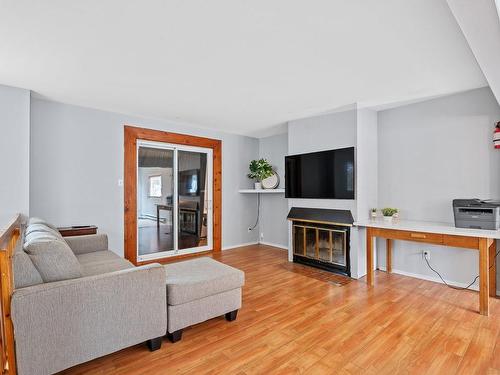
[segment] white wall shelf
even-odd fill
[[[260,193],[265,194],[270,194],[274,193],[275,194],[279,193],[283,194],[285,193],[285,189],[241,189],[240,188],[239,193],[251,193],[256,194]]]

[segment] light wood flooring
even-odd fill
[[[491,299],[490,318],[477,314],[478,296],[476,292],[452,290],[440,284],[382,272],[375,272],[375,287],[369,288],[363,280],[349,282],[343,286],[304,274],[286,266],[286,252],[269,246],[256,245],[225,251],[215,259],[246,271],[246,284],[243,291],[243,306],[235,322],[227,322],[221,317],[184,330],[183,340],[173,345],[165,339],[160,350],[150,353],[145,345],[138,345],[70,369],[65,374],[289,374],[295,373],[314,374],[500,374],[500,299]]]

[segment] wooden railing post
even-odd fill
[[[20,236],[20,215],[17,215],[6,228],[0,231],[0,309],[1,313],[0,322],[1,355],[0,356],[2,374],[15,375],[17,372],[16,365],[15,348],[14,331],[11,316],[11,299],[14,288],[12,264],[12,260],[17,242]]]

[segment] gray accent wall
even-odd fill
[[[57,225],[96,224],[100,231],[109,235],[110,249],[123,256],[123,230],[124,226],[123,187],[118,185],[118,180],[123,179],[123,125],[128,124],[148,128],[222,139],[223,161],[222,241],[223,249],[257,241],[258,232],[248,232],[248,223],[254,219],[254,197],[238,193],[239,187],[249,183],[246,174],[249,160],[257,158],[259,151],[258,139],[218,132],[186,124],[141,118],[37,99],[32,99],[31,104],[31,157],[29,201],[32,215],[43,217]]]
[[[29,182],[30,144],[30,91],[23,89],[0,85],[0,178],[2,182],[0,186],[0,220],[4,223],[11,216],[17,213],[29,215]]]
[[[500,108],[489,88],[483,88],[458,94],[378,112],[378,207],[390,206],[399,207],[401,219],[430,221],[453,222],[452,199],[460,198],[500,199],[500,150],[494,150],[492,142],[494,123],[500,120]],[[437,280],[438,276],[428,269],[420,253],[425,249],[431,250],[431,265],[442,274],[445,279],[458,285],[469,284],[478,273],[478,254],[474,251],[396,241],[394,245],[393,266],[396,272],[424,278]],[[385,243],[378,242],[379,267],[385,270]]]
[[[288,204],[284,194],[261,194],[261,211],[259,227],[260,242],[266,244],[273,245],[279,247],[288,248],[288,227],[286,218],[288,211]],[[284,161],[285,157],[288,153],[288,134],[284,133],[259,139],[259,158],[265,158],[272,164],[280,178],[280,183],[279,188],[285,188],[285,178]]]
[[[324,115],[291,121],[288,124],[288,151],[290,155],[356,146],[357,128],[357,111],[355,105],[352,109]],[[351,210],[356,221],[357,212],[356,200],[320,199],[288,199],[289,207],[306,207],[321,208],[344,209]]]

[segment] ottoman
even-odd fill
[[[223,315],[230,321],[236,320],[238,310],[241,306],[241,289],[244,284],[244,272],[206,257],[163,265],[167,276],[167,314],[168,320],[167,334],[170,341],[175,342],[181,340],[183,328]]]

